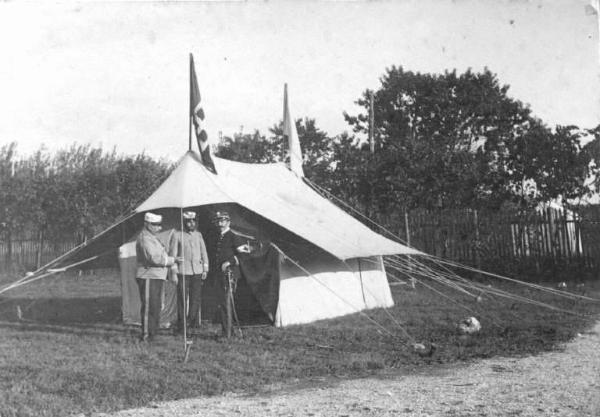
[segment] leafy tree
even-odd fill
[[[21,210],[20,216],[22,220],[19,223],[25,232],[34,230],[37,231],[46,229],[50,218],[55,221],[54,213],[51,209],[54,203],[59,197],[60,189],[57,188],[54,176],[50,168],[51,164],[50,157],[44,148],[42,147],[29,158],[18,164],[18,168],[15,172],[17,187],[21,192],[15,202]]]
[[[29,235],[42,231],[47,236],[71,238],[74,234],[84,239],[93,235],[112,223],[114,219],[126,213],[144,198],[148,196],[165,177],[171,169],[170,164],[152,159],[144,155],[129,157],[118,156],[115,151],[105,152],[100,148],[93,148],[88,145],[75,145],[51,155],[43,147],[25,160],[15,161],[15,146],[0,148],[0,173],[3,223],[14,232]]]
[[[581,141],[584,132],[575,126],[558,126],[552,131],[545,127],[537,125],[533,127],[510,143],[511,149],[506,153],[511,157],[504,160],[507,171],[512,174],[511,182],[515,196],[522,201],[530,201],[534,204],[540,201],[545,201],[561,197],[566,201],[584,196],[590,191],[586,181],[590,172],[588,167],[591,161],[591,155],[584,151]]]
[[[362,159],[369,167],[359,169],[341,165],[338,177],[352,178],[365,205],[387,212],[406,207],[445,207],[476,206],[499,207],[506,199],[525,206],[560,195],[573,195],[580,192],[582,156],[572,127],[558,128],[555,134],[539,120],[533,117],[529,109],[519,101],[508,97],[508,86],[500,84],[496,76],[487,69],[481,73],[466,72],[460,75],[453,71],[438,75],[407,72],[400,67],[392,67],[381,77],[381,87],[375,92],[366,90],[357,102],[366,112],[353,116],[345,114],[345,118],[356,133],[368,133],[368,110],[372,93],[374,104],[374,120],[375,154]],[[365,192],[361,175],[369,175],[373,192]],[[360,153],[360,142],[346,145]]]
[[[24,220],[22,211],[18,204],[20,192],[19,181],[14,174],[16,159],[16,143],[14,142],[0,148],[0,237],[4,240],[10,241],[13,231],[18,229]]]
[[[268,138],[256,131],[252,134],[237,134],[232,137],[224,137],[217,147],[215,154],[220,157],[236,161],[252,163],[263,163],[282,162],[289,163],[288,144],[284,141],[283,130],[283,123],[281,122],[268,129],[272,135]],[[303,155],[303,168],[306,177],[319,181],[326,179],[333,154],[332,149],[332,140],[326,134],[317,127],[314,119],[307,118],[297,120],[296,125]]]
[[[19,210],[15,203],[17,190],[15,188],[15,182],[13,174],[15,161],[16,143],[14,142],[0,148],[0,230],[5,230],[13,226],[7,221],[14,219]]]
[[[278,144],[262,135],[257,129],[253,134],[236,134],[232,137],[224,137],[218,145],[215,155],[222,158],[240,162],[266,163],[279,161],[280,150],[278,148]]]
[[[326,135],[328,134],[317,127],[315,119],[305,118],[296,121],[296,126],[303,156],[303,170],[306,177],[316,182],[326,182],[329,170],[329,166],[332,162],[333,152],[332,148],[333,140]],[[272,134],[273,152],[277,155],[278,159],[289,163],[288,145],[285,141],[283,133],[283,122],[270,128],[270,133]]]
[[[135,156],[127,156],[119,158],[112,173],[113,180],[111,182],[111,194],[114,193],[112,203],[110,206],[110,213],[106,213],[112,220],[128,213],[138,205],[146,198],[166,179],[173,169],[173,164],[169,162],[161,160],[157,161],[144,154],[140,154]]]
[[[589,129],[583,132],[579,132],[586,141],[587,142],[583,147],[582,151],[589,162],[586,166],[586,178],[588,181],[586,190],[588,191],[587,194],[589,196],[600,191],[600,124],[593,129]]]

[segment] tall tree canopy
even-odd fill
[[[530,205],[562,195],[570,196],[579,192],[585,176],[585,155],[578,144],[578,135],[572,127],[558,127],[554,133],[538,119],[532,116],[530,109],[517,100],[508,96],[508,86],[500,84],[496,76],[487,69],[480,74],[469,71],[459,75],[454,71],[441,74],[424,74],[404,71],[402,67],[392,67],[381,77],[381,86],[376,92],[366,90],[356,103],[364,108],[364,112],[353,116],[345,113],[346,120],[356,133],[368,133],[370,98],[373,94],[375,153],[371,155],[356,141],[350,145],[358,152],[362,152],[365,165],[344,166],[338,176],[355,177],[356,190],[366,205],[376,205],[380,210],[388,211],[403,207],[443,207],[476,206],[499,207],[504,201],[512,201],[520,205]],[[359,185],[367,175],[375,193]]]
[[[215,154],[220,157],[242,162],[255,163],[283,162],[289,163],[288,145],[285,141],[283,134],[283,122],[269,128],[271,136],[267,138],[258,131],[251,134],[237,134],[232,137],[224,137],[218,145]],[[325,179],[332,156],[332,143],[327,134],[318,128],[314,119],[306,118],[295,121],[303,155],[303,165],[305,176],[316,181],[321,181]]]
[[[240,162],[267,163],[279,161],[279,150],[276,143],[268,139],[257,130],[252,134],[236,134],[232,137],[226,136],[218,143],[215,155],[222,158]]]
[[[52,154],[41,148],[28,158],[18,159],[16,153],[16,143],[0,148],[0,231],[11,235],[41,232],[54,238],[78,236],[82,239],[90,237],[113,223],[116,218],[127,213],[152,192],[166,176],[171,169],[170,164],[155,160],[143,154],[134,157],[117,155],[115,151],[108,152],[86,145],[75,145]]]
[[[600,124],[592,129],[588,129],[583,132],[581,132],[575,128],[576,132],[583,136],[586,143],[583,148],[583,151],[585,155],[582,159],[588,162],[586,166],[587,174],[587,187],[583,187],[589,196],[600,191]]]

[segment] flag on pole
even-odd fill
[[[284,103],[283,126],[283,130],[284,140],[286,137],[289,145],[290,161],[290,170],[298,176],[303,177],[302,161],[303,161],[302,153],[296,127],[295,122],[291,116],[288,105],[287,82],[284,86]]]
[[[216,170],[211,155],[206,131],[203,129],[201,124],[205,117],[203,109],[201,106],[201,97],[196,76],[193,56],[190,52],[190,112],[199,149],[202,163],[211,171],[216,174]]]

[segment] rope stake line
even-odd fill
[[[464,304],[460,302],[427,284],[421,280],[415,279],[417,282],[435,293],[448,300],[462,308],[476,315],[479,313]],[[504,327],[496,321],[494,317],[488,314],[484,314],[493,324],[500,328]],[[392,265],[390,265],[391,268],[396,268]]]
[[[0,294],[1,294],[11,289],[17,288],[21,286],[60,272],[64,272],[74,267],[94,260],[112,251],[113,250],[109,250],[99,255],[94,256],[61,268],[53,270],[48,270],[44,273],[40,275],[35,274],[28,276],[22,278],[13,283],[8,285],[0,290]]]
[[[567,298],[576,298],[594,302],[600,302],[600,299],[593,298],[577,294],[569,293],[568,292],[522,281],[516,279],[493,273],[481,270],[451,261],[444,260],[430,255],[425,256],[435,258],[437,262],[443,264],[467,270],[473,272],[481,273],[489,276],[533,288]]]
[[[487,287],[477,283],[472,282],[458,276],[456,277],[462,282],[458,283],[453,283],[446,279],[442,279],[434,274],[428,274],[422,273],[421,276],[431,279],[443,285],[449,286],[451,288],[456,289],[461,287],[465,287],[478,290],[483,294],[490,294],[514,301],[546,308],[551,310],[581,317],[586,317],[586,316],[571,310],[563,309],[546,303],[522,296],[517,295],[503,290],[491,287]],[[399,272],[406,273],[407,269],[406,265],[398,261],[394,262],[386,261],[386,265],[399,271]],[[422,280],[420,284],[424,284]],[[463,308],[467,308],[464,304]],[[477,298],[478,296],[473,296]]]
[[[137,214],[136,212],[132,212],[124,218],[116,222],[111,226],[94,236],[89,240],[78,245],[57,258],[39,268],[32,273],[36,274],[44,270],[58,261],[66,257],[74,252],[83,248],[91,244],[114,228]],[[109,251],[102,253],[104,254],[109,252]]]
[[[522,285],[528,286],[569,298],[577,298],[589,301],[600,302],[600,299],[597,299],[581,295],[569,293],[562,291],[529,283],[479,269],[458,263],[459,262],[448,261],[433,255],[427,254],[422,254],[427,258],[436,263],[441,267],[443,264],[460,268],[473,272],[487,275],[493,277],[510,281]],[[406,246],[413,248],[397,235],[368,217],[322,187],[306,178],[304,179],[313,189],[324,197],[329,197],[334,199],[348,209],[355,213],[363,219],[382,230]],[[415,262],[414,258],[411,259]]]

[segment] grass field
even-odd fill
[[[400,372],[419,372],[423,368],[493,356],[529,355],[553,348],[587,329],[600,313],[600,304],[563,299],[503,284],[503,288],[579,313],[574,315],[488,297],[478,303],[448,289],[437,287],[458,302],[453,302],[420,285],[413,291],[406,285],[392,286],[396,306],[388,310],[369,311],[367,315],[393,334],[383,331],[364,315],[359,314],[312,324],[285,328],[255,327],[243,329],[243,335],[226,341],[217,337],[217,326],[208,326],[196,335],[188,363],[183,363],[183,341],[165,331],[152,345],[138,343],[139,329],[120,324],[120,289],[117,273],[102,273],[94,275],[68,275],[49,278],[3,294],[0,299],[0,416],[61,416],[79,413],[104,412],[141,406],[157,401],[213,395],[228,391],[256,393],[273,383],[282,386],[312,383],[326,377],[355,378],[396,370]],[[475,336],[461,337],[456,331],[457,320],[472,315],[479,317],[483,330]],[[434,343],[439,346],[431,357],[420,357],[413,352],[404,330],[417,342]],[[600,298],[600,281],[586,283],[587,296]]]

